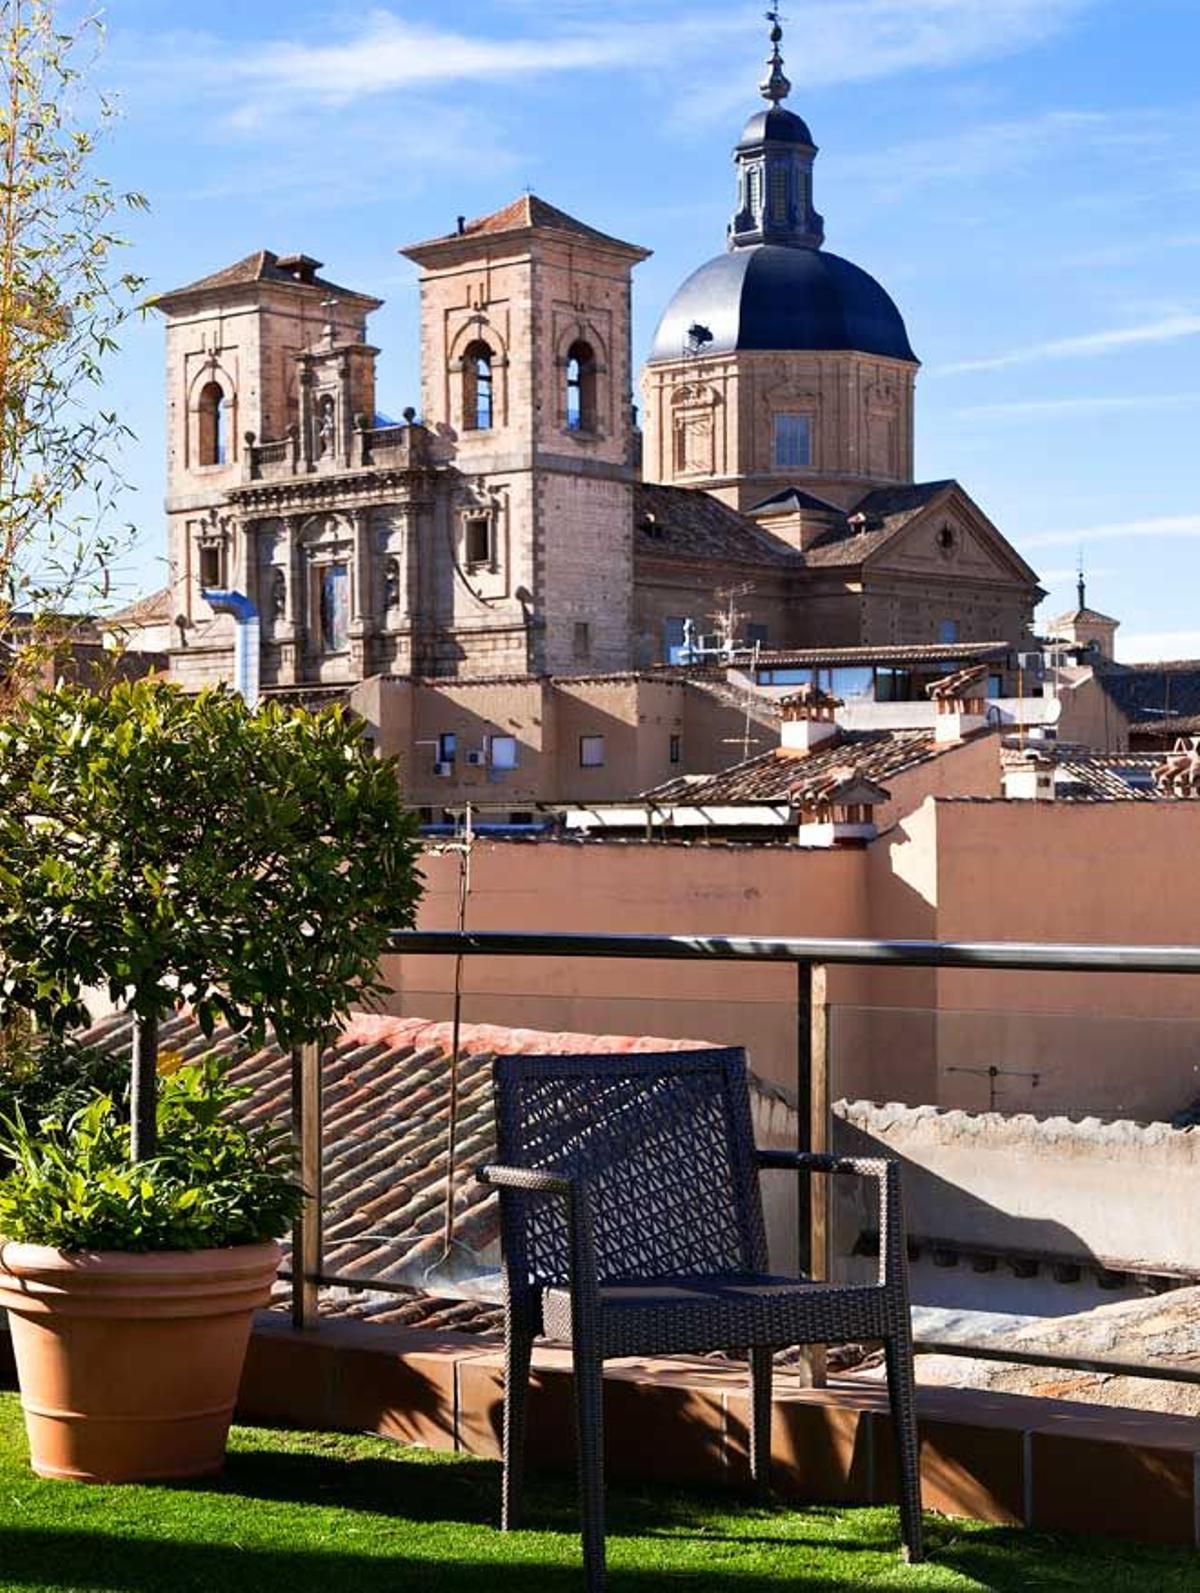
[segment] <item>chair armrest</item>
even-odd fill
[[[568,1197],[574,1193],[576,1186],[572,1179],[540,1169],[509,1166],[494,1164],[481,1167],[476,1170],[477,1181],[487,1185],[532,1193],[549,1194]]]
[[[590,1197],[586,1183],[544,1169],[490,1164],[476,1169],[477,1181],[500,1190],[502,1200],[506,1192],[558,1197],[565,1202],[569,1242],[569,1261],[568,1282],[571,1294],[575,1344],[589,1340],[594,1335],[598,1304],[598,1288]]]
[[[907,1302],[907,1248],[900,1191],[900,1163],[893,1157],[840,1157],[820,1153],[784,1150],[755,1149],[756,1163],[760,1170],[787,1170],[834,1174],[845,1174],[875,1179],[879,1185],[879,1227],[880,1237],[878,1279],[880,1285],[901,1290]]]

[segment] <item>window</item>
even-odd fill
[[[468,568],[489,565],[492,561],[492,547],[491,520],[489,516],[471,516],[465,520],[465,561]]]
[[[604,766],[604,737],[600,735],[580,736],[580,766],[586,768],[595,768]]]
[[[861,668],[832,668],[827,682],[821,682],[832,694],[844,702],[861,701],[869,701],[873,699],[875,683],[873,670],[869,667]]]
[[[681,616],[666,616],[663,621],[663,654],[668,663],[678,663],[682,661],[685,648],[686,632],[686,619]]]
[[[769,172],[769,184],[771,219],[776,223],[786,223],[789,215],[790,186],[787,166],[781,163],[771,165]]]
[[[938,643],[956,643],[959,639],[959,626],[957,620],[949,618],[941,618],[938,624]]]
[[[222,465],[226,463],[226,409],[224,393],[219,383],[212,380],[201,389],[198,406],[199,414],[199,464],[203,466]]]
[[[223,586],[222,549],[219,543],[205,543],[200,545],[199,554],[199,583],[202,591],[219,589]]]
[[[576,660],[586,659],[590,657],[590,623],[576,621],[574,625],[573,640],[573,655]]]
[[[875,700],[879,702],[905,702],[914,700],[914,691],[911,671],[901,668],[886,666],[878,666],[875,671]]]
[[[747,208],[754,219],[758,220],[759,213],[761,206],[761,187],[762,179],[761,168],[755,166],[748,169],[746,179],[746,188]]]
[[[811,435],[811,418],[807,414],[779,413],[774,416],[774,468],[785,469],[810,466],[812,462]]]
[[[568,351],[566,369],[566,426],[571,431],[592,432],[596,427],[596,363],[592,346],[585,341],[577,340]]]
[[[769,628],[766,623],[752,622],[746,626],[746,644],[751,647],[758,646],[762,647],[767,644]]]
[[[493,393],[492,350],[484,341],[476,340],[469,345],[463,356],[463,422],[466,429],[490,429],[493,425]]]
[[[507,735],[494,735],[490,737],[489,750],[491,768],[499,770],[511,770],[517,768],[517,742],[515,737]]]
[[[456,760],[457,744],[457,734],[452,732],[439,733],[437,744],[437,762],[453,764]]]
[[[681,734],[671,734],[669,738],[669,763],[675,765],[680,763],[681,759]]]
[[[318,570],[319,632],[322,650],[328,653],[344,652],[348,646],[349,574],[346,563],[333,563]]]

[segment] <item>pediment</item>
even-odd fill
[[[896,535],[890,538],[867,561],[875,574],[887,571],[944,579],[948,577],[974,581],[1016,581],[1024,585],[1037,585],[1037,574],[963,489],[955,484],[929,501]]]

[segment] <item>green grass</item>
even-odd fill
[[[532,1484],[529,1517],[535,1529],[504,1536],[495,1531],[499,1467],[475,1459],[442,1456],[367,1438],[246,1428],[235,1431],[227,1472],[219,1481],[182,1486],[100,1487],[38,1480],[28,1471],[17,1397],[0,1395],[0,1589],[234,1593],[339,1593],[434,1590],[438,1593],[578,1593],[581,1577],[570,1479]],[[1102,1590],[1200,1588],[1200,1561],[1183,1551],[989,1528],[930,1518],[931,1564],[909,1568],[897,1558],[897,1519],[892,1509],[760,1509],[726,1498],[614,1489],[610,1502],[610,1583],[613,1593],[664,1593],[668,1590],[896,1589]]]

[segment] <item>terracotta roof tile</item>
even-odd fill
[[[748,518],[703,490],[643,482],[636,489],[635,526],[635,553],[641,557],[695,559],[771,566],[781,570],[802,568],[802,556]]]
[[[590,226],[531,193],[521,195],[495,212],[463,222],[461,228],[402,250],[405,254],[465,237],[493,236],[533,229],[542,229],[568,233],[597,242],[609,244],[644,257],[649,252]]]
[[[178,296],[206,292],[260,282],[271,282],[304,287],[366,301],[377,305],[381,302],[368,295],[346,288],[315,274],[321,263],[304,256],[279,256],[271,250],[260,249],[229,265],[186,285],[155,296],[149,303],[159,305]],[[289,270],[280,264],[281,260],[295,265]]]
[[[660,806],[734,806],[742,804],[795,805],[823,796],[833,775],[842,780],[852,777],[886,785],[886,780],[954,749],[960,743],[936,744],[933,732],[924,730],[841,731],[837,739],[805,754],[777,748],[744,761],[723,772],[710,776],[683,776],[648,790],[642,797]]]

